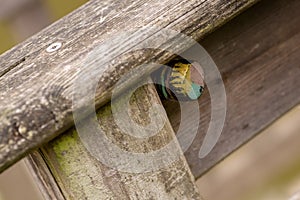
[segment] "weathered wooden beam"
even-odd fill
[[[47,189],[46,193],[57,194],[54,196],[59,196],[61,191],[65,199],[128,199],[192,199],[199,200],[203,198],[198,194],[197,188],[194,182],[194,178],[190,171],[172,128],[163,109],[161,113],[157,113],[154,118],[149,119],[151,107],[156,104],[161,104],[159,98],[153,85],[147,85],[138,89],[134,94],[130,101],[129,109],[132,114],[132,119],[139,125],[144,126],[150,123],[154,123],[154,127],[159,131],[156,135],[138,139],[131,136],[118,127],[113,116],[110,103],[102,108],[98,112],[98,121],[102,130],[105,130],[106,137],[115,145],[129,153],[138,153],[142,154],[146,157],[154,151],[164,148],[173,141],[176,143],[171,150],[166,151],[163,157],[150,156],[150,165],[142,162],[136,165],[135,162],[126,163],[127,169],[118,170],[118,167],[124,168],[122,166],[110,166],[106,164],[111,162],[107,159],[105,163],[98,161],[85,147],[76,129],[70,129],[67,133],[63,134],[47,144],[41,150],[51,172],[51,174],[43,172],[48,168],[42,165],[36,169],[36,173],[43,175],[39,179],[46,180],[52,177],[52,173],[60,188],[60,191],[52,189],[47,181],[39,181],[39,187]],[[94,147],[101,149],[108,154],[112,161],[116,153],[109,150],[103,150],[103,146],[99,145]],[[36,154],[31,154],[32,165],[36,166],[36,159],[40,165],[40,156]],[[167,120],[162,129],[159,129],[162,117]],[[141,172],[132,172],[131,170],[141,168]],[[125,99],[121,97],[115,104],[118,104]],[[173,160],[168,161],[168,158],[176,158]],[[146,169],[143,169],[142,165],[146,165]],[[120,160],[125,158],[121,156]]]
[[[192,37],[197,40],[257,1],[255,0],[226,1],[218,0],[207,0],[203,1],[197,0],[167,0],[119,1],[108,0],[104,1],[91,1],[66,17],[55,23],[38,34],[7,52],[0,57],[0,143],[0,171],[4,170],[33,149],[48,141],[73,125],[72,114],[73,82],[80,67],[85,66],[88,70],[91,66],[84,63],[84,57],[104,41],[110,41],[113,34],[117,35],[131,28],[155,26],[158,30],[162,27],[179,31]],[[112,88],[122,75],[145,61],[151,60],[160,63],[168,61],[172,55],[160,49],[153,51],[149,49],[123,55],[122,59],[116,60],[111,59],[111,65],[101,65],[102,72],[96,96],[97,108],[109,100]],[[113,58],[115,48],[123,47],[122,52],[129,52],[136,46],[146,40],[159,41],[163,36],[152,30],[144,28],[138,32],[111,44],[111,50],[106,51],[106,55],[97,59],[97,63],[102,64],[106,58]],[[176,52],[181,52],[192,44],[179,42],[175,36],[164,44]],[[50,46],[56,42],[62,44],[61,48],[54,52],[49,47],[54,49],[59,46]]]
[[[228,103],[226,108],[228,109],[224,128],[220,138],[214,149],[208,156],[203,159],[198,159],[198,154],[211,117],[210,112],[211,107],[210,102],[209,91],[205,91],[203,96],[199,100],[201,115],[201,119],[199,126],[198,134],[193,144],[185,154],[192,171],[196,178],[200,176],[236,149],[255,136],[256,134],[296,105],[300,103],[300,21],[299,14],[300,2],[296,0],[263,0],[204,39],[200,42],[213,58],[223,75]],[[176,130],[180,122],[180,111],[178,105],[174,105],[170,102],[165,102],[166,110],[173,127]],[[191,129],[187,126],[183,128],[188,132]],[[193,53],[193,48],[189,52]]]
[[[65,199],[55,179],[41,154],[39,150],[32,152],[30,155],[25,158],[24,158],[26,165],[30,171],[31,174],[35,180],[45,200],[54,200],[52,199],[59,200],[65,200]]]

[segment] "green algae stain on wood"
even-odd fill
[[[66,199],[158,199],[162,198],[167,199],[201,199],[194,182],[194,178],[191,173],[183,155],[166,167],[153,172],[137,173],[121,172],[104,165],[93,157],[83,145],[76,131],[73,129],[55,139],[45,146],[42,150],[45,159],[50,169],[62,191]],[[157,146],[162,147],[167,144],[175,135],[168,121],[155,139],[155,135],[151,140],[132,140],[125,136],[121,138],[122,134],[115,123],[112,115],[110,103],[98,111],[99,125],[114,145],[132,152],[150,152],[156,149]],[[134,112],[132,112],[136,122],[145,125],[144,121],[149,115],[150,107],[155,103],[160,103],[160,102],[153,85],[147,85],[137,90],[130,103],[130,109],[134,107]]]
[[[103,194],[113,194],[108,191],[104,186],[103,180],[101,177],[101,172],[98,164],[101,165],[101,163],[99,163],[94,159],[90,155],[80,141],[80,138],[75,130],[72,130],[67,133],[59,137],[53,141],[48,144],[42,151],[52,172],[63,192],[64,196],[68,196],[67,200],[68,199],[93,199],[97,196],[101,196]]]

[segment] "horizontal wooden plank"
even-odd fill
[[[142,51],[129,53],[117,59],[111,59],[110,65],[102,65],[107,58],[114,58],[115,48],[123,47],[122,52],[129,52],[137,45],[146,40],[160,41],[163,37],[152,30],[145,28],[117,42],[111,44],[111,50],[106,52],[106,56],[98,58],[96,63],[86,64],[84,60],[88,53],[104,41],[109,41],[114,34],[119,34],[131,28],[156,26],[160,30],[164,27],[168,29],[176,30],[192,37],[198,39],[230,19],[244,9],[253,4],[256,0],[225,1],[219,0],[166,0],[120,1],[108,0],[104,1],[91,1],[74,12],[11,50],[0,56],[0,156],[0,172],[11,165],[31,150],[48,141],[73,125],[72,114],[73,82],[79,69],[84,66],[86,70],[92,70],[99,62],[102,73],[99,79],[99,86],[95,95],[97,108],[109,100],[112,88],[122,75],[145,61],[153,60],[159,63],[163,63],[171,58],[171,54],[159,49],[153,50],[149,49]],[[179,42],[178,43],[175,36],[165,43],[175,52],[179,52],[187,48],[192,44]],[[55,52],[48,48],[56,47],[63,45]],[[58,42],[58,46],[50,46]],[[151,69],[142,68],[146,71]]]
[[[210,112],[211,106],[210,102],[209,91],[205,91],[204,96],[199,99],[201,118],[199,125],[198,135],[190,148],[185,154],[193,173],[196,177],[200,176],[236,149],[253,137],[276,119],[292,108],[300,102],[300,20],[298,14],[300,7],[300,2],[296,0],[263,0],[218,30],[211,34],[200,43],[203,45],[213,58],[222,73],[227,95],[227,116],[224,128],[221,136],[218,142],[210,154],[203,159],[198,159],[198,154],[211,117]],[[171,122],[174,128],[177,129],[180,122],[179,108],[175,103],[165,102],[165,106]],[[188,132],[190,129],[190,123],[183,128]]]

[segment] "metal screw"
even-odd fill
[[[61,42],[56,42],[52,44],[48,47],[47,47],[46,51],[49,53],[55,52],[56,51],[61,48],[62,44]]]

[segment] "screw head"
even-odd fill
[[[56,51],[62,47],[62,43],[60,42],[57,42],[53,43],[47,47],[46,51],[49,53],[55,52]]]

